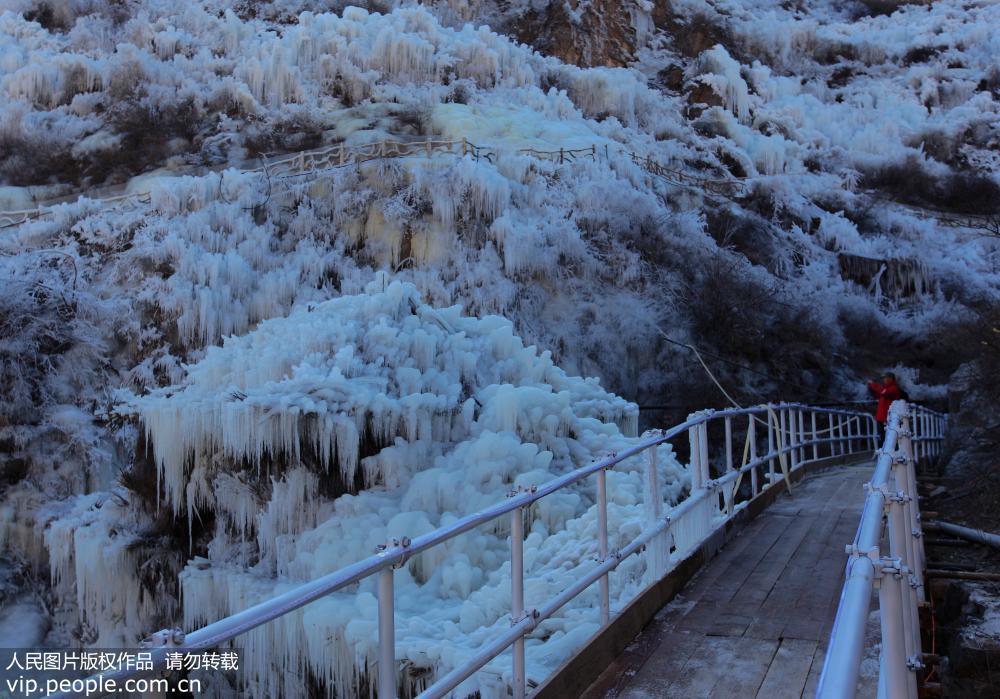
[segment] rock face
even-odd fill
[[[941,581],[931,589],[936,602],[935,611],[939,652],[947,656],[947,662],[941,674],[943,697],[983,697],[996,695],[996,686],[992,680],[993,671],[1000,663],[1000,609],[994,592],[987,586],[970,583],[947,583]]]
[[[511,24],[510,31],[520,41],[530,45],[540,52],[583,67],[604,66],[622,67],[634,59],[639,38],[648,20],[640,8],[631,3],[618,0],[570,0],[566,2],[551,2],[539,9],[531,9]]]
[[[567,0],[563,2],[536,3],[524,13],[511,20],[501,29],[544,54],[584,67],[607,66],[626,66],[637,57],[637,52],[654,32],[663,32],[663,38],[678,55],[691,59],[719,43],[732,50],[734,42],[721,16],[700,11],[696,12],[677,10],[669,0],[650,2],[631,0]]]

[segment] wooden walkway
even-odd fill
[[[783,494],[732,541],[663,609],[626,650],[583,695],[584,699],[628,699],[761,697],[767,699],[813,697],[839,600],[845,562],[845,546],[851,542],[859,522],[864,496],[862,484],[870,476],[871,460],[856,465],[835,467],[812,474],[794,488],[793,495]],[[875,696],[874,680],[866,677],[859,686],[859,696]]]

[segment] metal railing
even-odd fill
[[[917,673],[921,667],[921,639],[917,607],[925,601],[924,578],[925,560],[919,511],[915,469],[916,462],[939,455],[947,423],[946,415],[902,401],[895,401],[890,409],[884,442],[877,455],[874,473],[866,485],[867,495],[860,523],[854,540],[847,548],[848,559],[844,585],[816,696],[820,699],[854,698],[865,647],[865,630],[874,589],[878,591],[881,639],[878,697],[917,699]],[[888,545],[888,555],[884,554],[884,537]]]
[[[412,557],[503,516],[510,518],[511,624],[466,661],[441,675],[419,695],[419,699],[441,698],[494,659],[513,646],[512,696],[520,699],[526,696],[525,639],[538,625],[592,585],[598,583],[600,604],[595,613],[604,629],[612,620],[609,576],[628,556],[644,553],[653,582],[662,578],[673,566],[722,527],[751,500],[769,488],[792,487],[791,474],[810,461],[874,451],[876,444],[876,424],[870,413],[795,404],[772,404],[753,407],[699,412],[670,429],[647,432],[636,445],[531,488],[512,491],[504,501],[417,538],[390,541],[374,555],[185,635],[178,630],[161,630],[148,639],[154,668],[163,668],[167,652],[192,652],[210,649],[333,592],[373,576],[378,576],[378,622],[377,697],[397,697],[401,672],[395,656],[394,571]],[[555,492],[583,482],[595,478],[599,557],[590,571],[569,588],[549,600],[525,600],[524,516],[532,504]],[[607,509],[608,493],[607,470],[639,454],[645,454],[645,524],[641,532],[619,551],[609,550]],[[664,512],[654,447],[671,442],[683,442],[689,449],[690,490],[687,497]],[[103,672],[102,679],[118,681],[150,673],[130,670]]]

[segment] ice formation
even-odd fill
[[[372,281],[365,294],[337,298],[263,323],[246,336],[229,338],[190,368],[182,385],[132,399],[124,410],[136,411],[149,435],[168,506],[189,509],[188,519],[217,519],[208,559],[195,559],[182,574],[185,623],[190,626],[220,618],[288,587],[364,558],[392,537],[414,537],[499,501],[512,487],[534,485],[631,443],[636,427],[636,407],[604,391],[595,380],[569,376],[553,364],[550,354],[524,344],[506,319],[464,317],[458,309],[426,306],[413,285],[383,278]],[[406,662],[441,674],[486,641],[489,631],[507,623],[509,588],[507,523],[504,519],[413,558],[397,578],[397,650]],[[377,651],[370,630],[375,622],[371,580],[354,591],[337,594],[248,635],[248,680],[259,693],[293,692],[306,670],[345,696],[357,691]],[[541,604],[592,564],[585,530],[595,526],[592,483],[544,498],[532,509],[527,562],[529,599]],[[588,594],[542,626],[531,639],[532,672],[540,677],[584,639],[585,630],[594,628],[592,596]],[[642,459],[636,458],[611,473],[613,547],[638,531],[644,520]],[[679,497],[687,476],[665,447],[659,448],[660,469],[669,503]],[[641,583],[643,564],[636,560],[614,575],[616,599],[634,591]],[[490,687],[473,678],[464,689],[491,695]],[[485,674],[507,672],[500,661]],[[249,554],[243,544],[252,539],[257,545]]]

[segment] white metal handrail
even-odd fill
[[[947,415],[902,401],[895,401],[890,409],[884,442],[877,455],[874,473],[866,485],[867,494],[863,512],[854,541],[847,547],[848,561],[839,605],[816,695],[818,699],[845,699],[854,698],[865,645],[865,630],[874,588],[878,590],[881,633],[881,646],[878,697],[917,699],[917,672],[922,666],[918,608],[925,600],[923,573],[925,562],[915,474],[916,461],[939,455],[947,424]],[[884,555],[886,534],[889,555]]]
[[[503,516],[510,516],[512,589],[511,626],[465,662],[439,678],[419,695],[418,699],[441,698],[513,645],[513,697],[520,699],[526,695],[525,637],[539,624],[593,584],[600,583],[600,621],[602,628],[612,621],[608,574],[631,555],[647,551],[657,580],[669,571],[670,545],[667,535],[702,502],[710,503],[710,519],[699,540],[676,552],[679,559],[718,530],[750,500],[766,489],[785,483],[791,489],[790,474],[809,461],[873,451],[877,442],[875,418],[870,413],[792,403],[695,412],[686,421],[667,430],[647,432],[638,444],[531,488],[510,492],[506,500],[417,538],[390,541],[373,556],[296,587],[284,593],[189,633],[163,629],[149,638],[153,668],[162,669],[167,653],[208,650],[307,604],[368,577],[378,576],[378,626],[377,697],[397,697],[398,671],[395,654],[393,585],[394,571],[413,556]],[[523,518],[526,509],[539,499],[591,477],[596,476],[599,557],[593,569],[569,588],[534,608],[524,607]],[[647,523],[642,532],[619,551],[608,551],[606,471],[623,461],[647,451],[646,482]],[[690,449],[691,488],[688,497],[664,513],[657,472],[655,448],[687,432]],[[747,418],[742,460],[735,462],[734,420]],[[718,421],[724,427],[720,453],[709,451],[709,424]],[[104,680],[120,680],[151,674],[131,668],[101,673]],[[746,473],[751,474],[748,500],[737,503],[740,481]],[[766,452],[758,454],[758,447],[765,437],[756,430],[759,423],[766,429]],[[719,476],[712,479],[710,464],[717,459]],[[74,697],[81,695],[70,692],[57,696]],[[765,483],[760,483],[760,472],[765,471]]]

